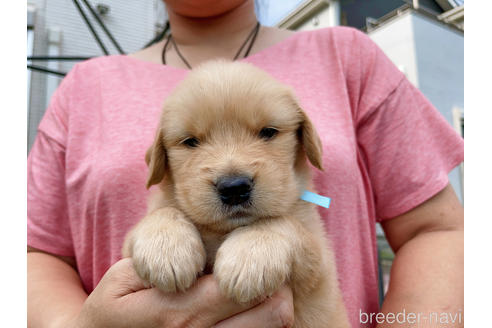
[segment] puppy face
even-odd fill
[[[305,186],[307,176],[306,155],[314,166],[321,169],[321,143],[311,123],[298,104],[289,88],[281,84],[262,71],[248,64],[216,61],[205,64],[191,72],[188,76],[166,100],[159,128],[154,142],[147,155],[149,170],[148,186],[162,182],[171,189],[177,206],[196,224],[218,231],[229,231],[239,226],[246,225],[263,217],[273,217],[285,214],[299,197]]]

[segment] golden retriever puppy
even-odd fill
[[[123,256],[133,258],[136,271],[145,280],[165,292],[184,291],[194,283],[198,275],[212,272],[224,294],[237,302],[246,302],[273,294],[282,284],[288,284],[293,290],[295,315],[295,327],[349,327],[345,309],[338,286],[334,257],[325,236],[323,226],[315,206],[300,199],[301,192],[312,187],[307,159],[315,168],[322,169],[320,140],[312,124],[297,102],[291,90],[253,65],[213,60],[192,71],[166,100],[154,143],[148,151],[146,158],[149,168],[147,187],[159,183],[159,191],[153,194],[147,214],[127,235],[123,248]]]

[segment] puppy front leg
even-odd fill
[[[182,212],[172,207],[165,207],[153,211],[145,217],[127,234],[122,251],[123,257],[132,257],[135,269],[141,278],[165,292],[184,291],[192,285],[198,275],[204,268],[206,257],[204,246],[199,233],[195,226],[187,220]]]
[[[276,218],[261,221],[251,225],[235,229],[226,239],[218,249],[214,266],[214,274],[223,293],[228,297],[240,303],[245,303],[257,298],[271,295],[285,282],[289,279],[292,269],[297,241],[292,242],[296,239],[296,232],[286,218]]]

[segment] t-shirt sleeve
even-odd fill
[[[27,168],[27,241],[29,246],[57,255],[66,256],[73,256],[74,254],[65,191],[65,160],[67,133],[67,111],[69,104],[69,96],[74,73],[69,73],[62,82],[54,94],[39,126],[37,135],[28,157]]]
[[[443,189],[448,183],[448,173],[464,159],[464,141],[437,110],[414,85],[409,82],[406,78],[374,43],[366,36],[359,35],[361,47],[366,55],[361,61],[361,94],[359,98],[356,116],[356,129],[359,153],[368,175],[374,197],[377,221],[396,217],[410,210],[424,202]]]

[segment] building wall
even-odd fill
[[[28,3],[35,5],[34,48],[34,55],[40,56],[49,54],[50,49],[58,52],[60,56],[85,56],[90,57],[104,55],[75,6],[74,1],[62,0],[28,0]],[[129,53],[140,49],[150,40],[154,37],[156,30],[156,24],[162,25],[164,18],[162,0],[132,0],[128,1],[108,0],[89,1],[94,9],[97,3],[110,6],[110,12],[101,19],[125,52]],[[28,118],[28,152],[34,140],[37,128],[54,89],[60,82],[61,78],[43,73],[33,72],[31,83],[31,100]],[[87,10],[84,10],[111,54],[119,54],[113,46]],[[42,66],[53,65],[53,69],[65,72],[69,71],[75,62],[36,62],[32,64]],[[49,31],[60,29],[61,35],[60,42],[49,47]]]
[[[463,34],[441,23],[414,12],[409,11],[401,16],[395,18],[373,31],[369,32],[370,37],[377,43],[393,62],[405,72],[410,81],[415,84],[447,120],[454,127],[453,108],[464,108],[464,41]],[[449,179],[460,199],[463,200],[462,172],[460,166],[449,173]]]
[[[439,23],[419,15],[412,15],[415,37],[415,47],[417,55],[417,66],[420,78],[419,83],[420,89],[439,110],[446,118],[450,123],[453,120],[452,113],[454,107],[464,108],[464,39],[463,34]]]
[[[344,25],[352,26],[361,29],[366,26],[367,18],[375,19],[376,20],[392,11],[401,7],[407,4],[412,4],[413,0],[342,0],[341,5],[342,21]],[[443,12],[442,8],[437,4],[435,0],[419,0],[419,7],[425,10],[438,14]]]
[[[415,38],[412,15],[408,12],[407,13],[391,21],[375,30],[368,33],[372,40],[379,46],[398,68],[404,72],[409,80],[417,87],[419,87],[419,78],[417,66],[417,62],[415,44]]]
[[[336,26],[340,25],[340,5],[339,0],[330,0],[332,1],[327,1],[330,5],[318,11],[310,16],[306,18],[304,22],[295,29],[299,31],[306,30],[311,30],[328,27]]]
[[[447,120],[450,124],[454,124],[453,115],[453,109],[458,108],[464,111],[464,37],[462,33],[440,23],[419,15],[413,15],[417,64],[419,79],[419,88],[441,113]],[[458,167],[451,172],[449,176],[451,182],[462,202],[464,197],[463,192],[463,174],[462,167]]]

